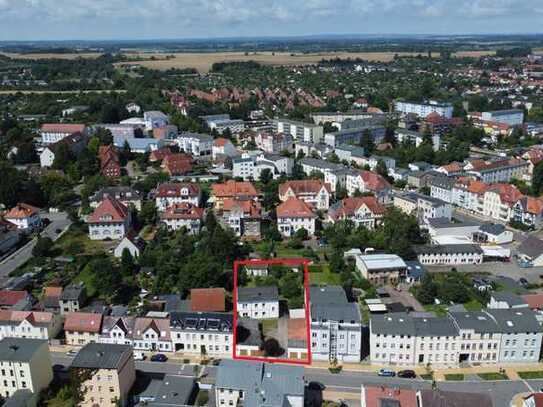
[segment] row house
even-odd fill
[[[113,344],[121,344],[133,346],[133,334],[135,325],[136,317],[126,316],[122,317],[108,316],[104,316],[103,319],[101,332],[98,340],[100,343]]]
[[[346,188],[349,196],[354,196],[357,192],[364,193],[373,193],[377,199],[382,204],[386,204],[390,202],[391,198],[391,186],[387,180],[380,175],[370,171],[362,170],[355,170],[346,175]]]
[[[202,194],[200,186],[194,183],[164,183],[166,184],[161,184],[152,192],[155,199],[155,206],[159,212],[163,212],[169,207],[176,204],[187,203],[196,206],[200,206]]]
[[[215,209],[220,210],[223,208],[225,200],[230,199],[253,200],[258,201],[260,194],[251,182],[240,182],[229,180],[224,183],[212,185],[212,197]]]
[[[478,244],[448,244],[444,245],[428,245],[415,247],[414,250],[420,263],[424,265],[452,265],[475,264],[481,264],[483,261],[483,251]]]
[[[46,340],[54,339],[60,331],[62,327],[62,321],[60,315],[49,312],[27,311],[18,311],[2,310],[0,313],[0,338],[10,337],[17,338],[30,338]]]
[[[543,149],[539,148],[534,148],[527,151],[521,157],[528,162],[528,167],[523,179],[530,184],[532,181],[534,170],[536,165],[543,160]]]
[[[65,336],[67,345],[79,346],[83,346],[89,343],[99,342],[99,339],[102,325],[103,315],[99,313],[75,312],[70,312],[65,315],[64,326]]]
[[[294,148],[294,152],[296,157],[300,157],[300,156],[319,159],[323,159],[330,153],[334,151],[333,147],[327,145],[323,143],[314,143],[302,141],[295,141]]]
[[[22,310],[29,309],[32,307],[34,300],[31,294],[24,290],[12,290],[6,289],[4,290],[0,290],[0,309],[3,310],[9,309],[14,310]]]
[[[370,325],[370,359],[372,364],[405,365],[431,365],[458,366],[465,363],[473,364],[538,363],[543,334],[534,312],[527,309],[492,309],[474,312],[452,312],[443,317],[414,316],[403,313],[397,313],[371,316]]]
[[[277,206],[276,210],[277,218],[277,226],[280,233],[286,237],[291,237],[299,230],[304,229],[308,232],[309,236],[313,236],[316,229],[316,222],[317,216],[310,205],[303,201],[294,197],[290,197],[284,202]]]
[[[104,239],[120,240],[125,236],[129,229],[131,221],[131,217],[130,212],[127,207],[120,202],[107,196],[87,219],[86,222],[89,228],[89,236],[91,240],[106,240]]]
[[[323,141],[324,135],[323,127],[312,123],[307,123],[294,121],[286,119],[276,119],[273,123],[275,133],[283,133],[291,135],[296,140],[302,140],[307,142],[318,143]]]
[[[222,223],[233,231],[235,235],[244,239],[253,240],[260,240],[261,234],[262,208],[260,202],[249,199],[228,198],[223,201],[223,205],[220,211],[219,219]]]
[[[452,204],[472,212],[479,213],[483,213],[483,196],[489,186],[485,183],[480,181],[467,178],[460,178],[455,184],[452,190]]]
[[[204,209],[187,202],[183,202],[181,203],[177,203],[167,207],[165,211],[160,214],[161,222],[170,230],[176,231],[182,228],[185,228],[189,234],[196,234],[200,231],[203,221],[204,213]]]
[[[378,202],[374,196],[366,196],[364,197],[348,197],[330,206],[328,213],[328,222],[333,223],[345,220],[352,221],[357,227],[362,226],[370,230],[375,229],[380,223],[386,211],[386,208]]]
[[[133,346],[135,350],[150,351],[160,351],[170,352],[173,350],[171,337],[170,322],[169,317],[162,318],[148,317],[139,317],[141,318],[136,318],[132,335],[133,339]]]
[[[508,222],[511,218],[512,209],[516,202],[520,200],[524,195],[514,186],[510,184],[493,184],[488,187],[483,196],[483,215],[505,222]]]
[[[543,199],[528,196],[524,196],[517,201],[513,206],[511,212],[511,220],[525,224],[529,227],[538,228],[543,225]]]
[[[293,197],[302,200],[318,210],[328,210],[332,193],[331,190],[330,185],[318,180],[294,180],[292,181],[288,181],[280,185],[278,191],[280,201],[284,202]]]
[[[276,286],[260,286],[256,287],[237,287],[236,306],[236,310],[238,315],[243,318],[262,319],[279,318],[279,294]]]
[[[4,219],[17,227],[17,229],[25,232],[28,231],[32,231],[39,228],[41,225],[40,209],[31,205],[24,203],[17,203],[16,205],[4,214]]]
[[[278,154],[284,151],[293,152],[294,150],[294,139],[292,135],[287,133],[267,133],[261,132],[256,135],[255,139],[255,143],[257,148],[265,152],[274,154]]]
[[[525,160],[519,159],[504,159],[492,161],[486,161],[478,159],[468,162],[464,167],[465,172],[475,177],[479,180],[485,183],[490,183],[509,182],[513,179],[521,180],[528,170],[529,165]]]
[[[322,173],[325,177],[325,182],[329,182],[326,178],[329,173],[342,169],[348,169],[345,165],[333,163],[325,160],[308,157],[305,157],[298,161],[305,175],[308,176],[312,175],[312,173]]]
[[[451,177],[445,176],[439,177],[434,177],[429,181],[428,185],[430,188],[430,196],[433,198],[439,199],[450,204],[454,203],[453,202],[453,188],[456,182],[456,179]]]
[[[74,134],[77,133],[87,134],[87,127],[83,124],[73,124],[51,123],[44,123],[40,128],[39,133],[41,140],[43,144],[51,144],[56,143],[61,140]]]
[[[121,168],[120,159],[118,151],[115,146],[111,145],[106,146],[100,146],[98,155],[100,162],[100,172],[104,177],[113,179],[121,177]]]
[[[186,175],[192,171],[192,156],[182,153],[176,154],[169,154],[164,157],[161,164],[161,168],[171,177]]]

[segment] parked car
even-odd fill
[[[156,354],[152,356],[150,360],[153,362],[166,362],[168,359],[166,355],[162,354]]]
[[[412,370],[402,370],[397,373],[397,375],[398,377],[403,378],[416,378],[416,373]]]
[[[378,376],[385,377],[393,377],[397,374],[392,370],[383,368],[378,371]]]
[[[144,353],[142,352],[134,352],[134,360],[137,361],[141,361],[145,360],[146,357]]]
[[[519,281],[520,284],[524,287],[528,286],[529,284],[528,280],[524,278],[520,278]]]
[[[73,349],[69,350],[66,354],[67,356],[74,357],[78,354],[78,350]]]

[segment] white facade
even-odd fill
[[[277,220],[278,229],[281,234],[286,237],[289,237],[293,235],[299,230],[303,228],[308,232],[309,236],[313,236],[315,232],[316,226],[316,220],[314,216],[309,217],[278,217]]]
[[[49,147],[45,147],[41,153],[40,154],[40,166],[43,168],[48,167],[52,167],[55,158],[55,154],[53,152]]]
[[[439,103],[434,101],[430,101],[426,103],[418,103],[402,101],[394,101],[394,107],[395,111],[405,114],[409,114],[410,113],[415,114],[423,118],[427,117],[430,113],[436,113],[443,117],[450,119],[453,114],[453,108],[452,104],[448,103]]]
[[[324,135],[322,126],[309,123],[297,122],[285,119],[276,119],[274,122],[274,129],[276,133],[284,133],[289,134],[296,140],[300,140],[313,143],[319,143],[323,141]]]
[[[211,158],[212,154],[213,143],[213,139],[210,135],[191,133],[182,133],[177,137],[176,142],[181,150],[196,157],[207,158]]]
[[[420,263],[424,265],[451,265],[474,264],[481,264],[483,261],[483,252],[477,245],[465,244],[455,244],[453,245],[431,246],[416,248],[417,258]]]
[[[395,133],[396,137],[398,143],[408,142],[418,147],[421,145],[424,140],[424,135],[421,133],[404,129],[398,128]],[[441,140],[440,135],[436,133],[430,136],[431,138],[434,151],[439,151],[441,144]]]
[[[91,240],[103,240],[107,239],[118,240],[122,239],[126,234],[128,232],[129,224],[128,220],[121,222],[117,222],[105,221],[102,223],[92,223],[88,224],[89,232],[89,236]]]
[[[524,118],[524,112],[521,110],[502,110],[500,111],[490,111],[481,113],[481,119],[485,121],[495,122],[502,123],[512,126],[518,126],[523,124]]]
[[[22,217],[12,217],[6,216],[4,219],[17,226],[17,229],[22,230],[33,230],[40,227],[41,223],[41,219],[39,211],[28,216]]]

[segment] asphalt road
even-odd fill
[[[8,256],[0,262],[0,282],[4,282],[8,277],[10,273],[22,265],[32,257],[32,250],[36,243],[37,239],[33,239],[17,251]],[[56,240],[59,236],[57,230],[62,231],[71,225],[71,222],[68,218],[67,214],[63,212],[53,213],[45,212],[41,214],[42,218],[49,218],[51,222],[42,232],[42,236],[50,237],[52,240]]]
[[[362,372],[344,371],[338,374],[331,374],[327,369],[305,368],[305,382],[316,382],[322,384],[327,391],[352,394],[354,399],[359,399],[361,384],[371,385],[418,389],[431,389],[431,383],[420,379],[408,379],[381,377],[371,372]],[[468,380],[460,382],[438,382],[438,388],[444,390],[465,392],[488,393],[494,401],[494,407],[509,407],[512,399],[516,394],[521,393],[537,391],[543,387],[543,380],[494,381],[474,380]],[[154,373],[175,374],[189,376],[195,376],[195,366],[181,364],[176,361],[160,362],[138,361],[135,368],[145,373]],[[63,353],[52,352],[53,363],[69,366],[73,358]],[[205,371],[213,375],[217,368],[213,366],[206,366]]]

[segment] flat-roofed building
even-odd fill
[[[400,282],[405,279],[407,271],[407,265],[400,257],[394,254],[357,254],[355,257],[356,267],[363,277],[374,284],[388,284]]]

